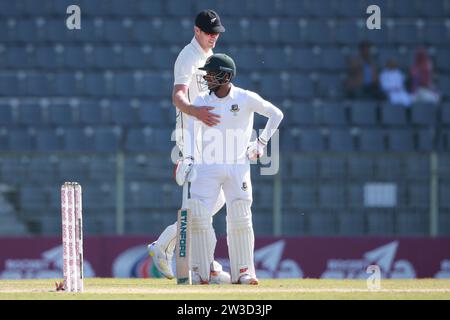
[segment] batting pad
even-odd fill
[[[192,215],[191,230],[191,257],[192,271],[198,273],[202,280],[209,281],[210,271],[210,266],[213,261],[213,257],[216,243],[216,238],[212,223],[211,214],[208,213],[206,209],[200,201],[191,199],[189,202],[189,206]]]
[[[231,204],[230,208],[227,208],[227,239],[230,263],[232,282],[236,283],[239,279],[240,274],[246,273],[256,278],[254,264],[254,235],[252,223],[251,201],[245,200],[236,200]]]
[[[173,223],[175,224],[170,225],[162,232],[157,241],[157,242],[161,249],[169,254],[173,254],[176,242],[177,222]]]

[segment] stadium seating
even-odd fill
[[[142,0],[78,1],[82,11],[82,31],[66,29],[61,18],[72,1],[66,0],[20,1],[0,1],[0,180],[13,190],[11,201],[18,209],[18,216],[35,233],[58,235],[59,227],[45,207],[48,201],[52,210],[58,211],[59,199],[51,190],[65,181],[78,181],[86,186],[86,205],[94,215],[86,222],[86,230],[92,234],[115,233],[117,227],[110,214],[115,210],[116,192],[115,185],[122,155],[126,202],[125,227],[126,233],[161,233],[163,224],[173,223],[173,216],[165,213],[175,211],[181,197],[180,190],[171,177],[173,168],[171,135],[175,120],[175,109],[172,105],[173,66],[179,52],[193,37],[193,15],[207,7],[216,8],[227,31],[221,35],[214,51],[228,53],[236,62],[238,72],[233,84],[256,92],[282,109],[285,116],[280,128],[281,176],[260,176],[256,166],[252,167],[256,235],[270,235],[273,231],[273,198],[277,191],[275,180],[282,185],[282,234],[288,235],[428,235],[429,229],[431,154],[436,155],[439,175],[438,201],[440,234],[450,234],[450,204],[447,195],[450,191],[450,162],[447,155],[450,150],[450,50],[449,1],[387,0],[379,3],[383,19],[382,30],[367,30],[363,17],[370,2],[364,0],[348,1],[276,0],[244,1]],[[408,108],[390,104],[387,100],[352,100],[345,96],[344,86],[349,58],[357,53],[359,43],[366,40],[373,44],[372,54],[380,70],[390,58],[395,58],[404,74],[408,74],[417,47],[424,46],[430,54],[435,72],[434,80],[442,101],[436,105],[415,103]],[[365,208],[364,185],[374,182],[388,182],[397,186],[397,206],[390,208]],[[225,219],[221,217],[215,222],[221,233],[226,232]],[[255,115],[255,127],[263,127],[267,119]]]

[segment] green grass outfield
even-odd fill
[[[367,290],[366,280],[293,279],[261,279],[259,286],[226,285],[178,286],[174,280],[152,279],[134,279],[89,278],[84,280],[85,293],[77,293],[57,292],[55,288],[55,280],[50,279],[30,280],[0,280],[0,300],[11,299],[41,300],[52,299],[61,300],[70,299],[100,299],[104,300],[113,299],[149,299],[163,300],[168,299],[182,300],[186,299],[193,300],[199,299],[204,300],[210,299],[219,300],[223,299],[230,300],[248,299],[252,300],[277,299],[383,299],[445,299],[450,300],[450,279],[442,280],[433,279],[387,280],[381,280],[381,289],[376,291]]]

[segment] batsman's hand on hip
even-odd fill
[[[175,165],[174,174],[175,179],[177,183],[179,186],[183,186],[186,181],[191,182],[195,179],[196,173],[195,169],[193,168],[194,166],[194,161],[193,157],[185,157],[187,158],[179,159]]]
[[[264,155],[264,149],[266,145],[258,138],[257,140],[250,142],[249,146],[247,148],[247,155],[248,159],[252,161],[256,160]]]
[[[195,107],[193,110],[192,115],[196,118],[201,121],[205,124],[209,126],[213,126],[217,125],[220,121],[219,122],[220,115],[211,112],[209,111],[214,109],[214,107],[206,106],[203,106],[199,107]]]

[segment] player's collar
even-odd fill
[[[229,92],[228,95],[222,98],[217,97],[215,93],[213,92],[209,95],[213,97],[213,99],[221,100],[230,99],[234,99],[235,97],[235,88],[233,84],[234,83],[230,83],[231,87]]]
[[[195,37],[195,35],[191,41],[192,46],[194,47],[196,51],[201,54],[204,58],[207,58],[213,54],[211,49],[207,52],[204,51],[200,45]]]

